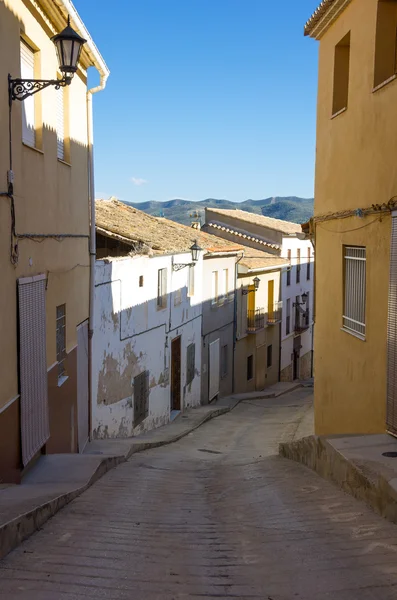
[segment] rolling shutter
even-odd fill
[[[21,419],[22,458],[24,467],[43,446],[50,436],[49,426],[46,346],[46,310],[45,297],[46,275],[39,275],[34,277],[22,278],[18,280],[19,320],[19,355]]]
[[[60,87],[56,92],[57,96],[56,107],[56,112],[57,144],[57,158],[63,161],[65,157],[64,148],[64,88]]]
[[[31,96],[22,101],[22,141],[26,144],[34,147],[36,142],[35,135],[35,100],[34,96]],[[34,52],[28,45],[21,41],[20,46],[21,68],[21,79],[34,79]]]
[[[390,277],[388,299],[387,357],[387,413],[386,418],[388,431],[396,435],[397,433],[397,216],[393,215],[392,222],[391,248],[390,259]]]

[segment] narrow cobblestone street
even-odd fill
[[[208,423],[173,445],[141,453],[112,471],[47,523],[45,527],[0,563],[0,597],[9,599],[44,600],[95,598],[134,600],[161,600],[233,598],[275,600],[368,600],[397,598],[397,528],[304,467],[277,456],[278,442],[294,433],[304,421],[311,399],[311,389],[301,389],[277,399],[244,401],[229,414]]]

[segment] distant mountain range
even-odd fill
[[[247,200],[239,203],[221,199],[208,199],[197,202],[178,199],[162,202],[153,201],[140,203],[136,203],[124,202],[127,204],[154,216],[163,217],[189,226],[195,218],[196,213],[201,218],[201,222],[204,223],[204,211],[205,207],[209,207],[223,209],[238,209],[257,214],[298,223],[305,223],[313,214],[313,208],[314,200],[301,198],[292,196],[294,197],[276,197],[259,200]]]

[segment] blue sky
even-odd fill
[[[74,0],[75,5],[108,65],[111,72],[106,89],[94,97],[96,197],[116,196],[120,199],[137,202],[151,200],[225,198],[235,201],[290,195],[308,197],[313,196],[317,67],[317,42],[303,36],[303,25],[320,0],[285,0],[281,3],[268,0],[120,0],[111,3],[107,0]]]

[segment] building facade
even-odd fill
[[[397,233],[393,211],[397,192],[397,176],[395,165],[397,146],[395,111],[397,99],[396,45],[397,1],[353,0],[346,2],[335,0],[322,3],[305,27],[305,34],[319,41],[319,65],[315,202],[315,216],[308,226],[316,251],[315,346],[315,428],[317,434],[327,434],[397,432],[396,345],[396,247]]]
[[[296,379],[306,379],[312,376],[313,340],[313,306],[314,254],[311,241],[305,238],[300,225],[239,210],[211,209],[205,211],[205,230],[231,241],[237,241],[246,247],[249,255],[256,250],[263,258],[266,254],[282,259],[280,263],[284,265],[280,278],[280,289],[276,298],[282,303],[281,322],[279,334],[280,343],[279,370],[280,381],[292,381]]]
[[[234,299],[234,275],[239,246],[174,222],[150,216],[115,200],[96,200],[97,252],[95,291],[95,324],[94,328],[92,434],[94,438],[127,437],[164,425],[187,408],[197,406],[232,390]],[[191,250],[196,241],[201,249],[195,259]],[[225,359],[225,345],[228,351]]]
[[[0,241],[0,261],[2,277],[0,300],[0,380],[0,482],[19,482],[24,471],[42,453],[74,452],[81,450],[88,436],[88,359],[85,351],[88,334],[89,300],[89,169],[92,140],[89,136],[90,124],[90,103],[87,98],[87,68],[94,65],[100,73],[101,83],[98,90],[103,88],[109,72],[87,30],[69,1],[6,0],[0,3],[0,51],[2,58],[0,66],[0,129],[3,142],[0,146],[0,221],[4,229]],[[59,77],[55,47],[50,37],[66,27],[68,16],[72,26],[87,42],[83,48],[79,67],[70,86],[57,90],[52,86],[22,101],[12,101],[11,124],[12,136],[9,140],[8,106],[9,100],[7,78],[52,79]]]

